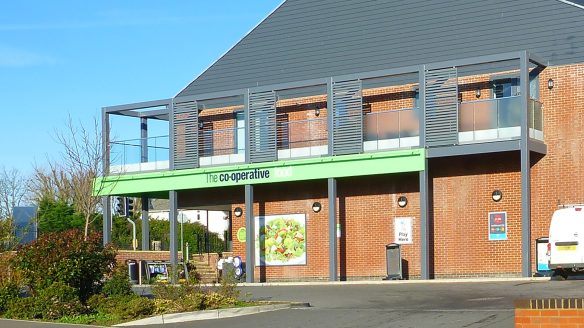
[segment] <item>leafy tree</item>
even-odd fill
[[[183,224],[183,230],[184,244],[188,243],[191,253],[199,252],[206,252],[204,242],[204,238],[206,229],[204,225],[197,223],[188,222]],[[132,246],[132,227],[125,217],[114,216],[112,227],[112,239],[113,243],[122,249],[130,249]],[[164,249],[168,249],[170,243],[170,239],[169,235],[170,227],[169,221],[163,220],[150,219],[149,223],[150,233],[150,241],[156,240],[161,241]],[[209,232],[208,236],[210,252],[222,252],[224,249],[224,242],[217,233]],[[137,234],[137,239],[141,240],[142,236],[141,231],[141,219],[135,219]],[[180,222],[178,229],[179,236],[177,236],[180,244]]]
[[[84,225],[84,220],[83,216],[77,213],[74,207],[63,200],[55,200],[47,198],[42,198],[39,203],[38,217],[39,223],[39,230],[41,233],[54,232],[60,232],[72,229],[83,229]]]

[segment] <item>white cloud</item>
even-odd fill
[[[53,57],[42,54],[32,52],[27,50],[4,46],[0,46],[0,67],[7,67],[11,68],[24,67],[38,66],[49,65],[53,65],[57,62]]]

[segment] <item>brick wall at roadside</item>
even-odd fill
[[[524,300],[516,301],[515,316],[515,328],[580,328],[584,328],[584,309],[582,305],[584,301],[583,299],[539,299],[537,300]]]

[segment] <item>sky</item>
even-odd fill
[[[42,166],[48,157],[54,158],[61,149],[55,140],[56,131],[62,130],[69,116],[78,124],[91,126],[94,119],[100,119],[102,107],[173,97],[222,55],[280,4],[283,0],[197,0],[165,1],[143,0],[50,0],[1,1],[0,9],[0,168],[16,168],[25,173],[30,173],[34,164]]]

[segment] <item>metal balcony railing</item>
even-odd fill
[[[521,136],[521,96],[500,98],[459,103],[458,121],[458,135],[459,143],[467,143],[517,138]],[[363,116],[363,150],[367,152],[394,149],[418,147],[420,131],[419,114],[418,108],[402,109],[368,113]],[[110,173],[122,173],[161,170],[169,169],[169,135],[110,142]],[[276,126],[278,160],[329,155],[327,120],[325,116],[311,119],[288,121],[277,121]],[[199,131],[198,146],[199,166],[224,165],[245,162],[245,127],[229,128]],[[528,102],[528,115],[529,137],[543,141],[543,111],[541,102],[531,99]],[[147,155],[142,155],[144,143]]]
[[[278,159],[283,159],[320,156],[328,154],[328,135],[327,122],[326,118],[316,118],[312,119],[298,120],[293,121],[277,122],[277,137]]]
[[[521,136],[521,96],[508,97],[495,99],[481,100],[461,103],[459,109],[459,142],[463,143],[502,139],[516,138]],[[543,115],[540,102],[530,99],[528,103],[528,108],[530,132],[531,138],[543,139]]]
[[[110,156],[110,173],[123,173],[144,171],[163,170],[169,168],[169,135],[164,136],[160,136],[119,141],[114,141],[110,142],[109,154]],[[147,161],[142,161],[142,144],[144,140],[146,144],[147,156]]]
[[[245,128],[241,127],[237,128],[229,128],[209,130],[204,130],[199,132],[199,166],[206,166],[239,163],[245,162]]]
[[[363,121],[364,145],[364,151],[373,151],[414,147],[419,146],[419,112],[417,108],[406,108],[408,109],[390,110],[365,114]]]
[[[537,139],[543,141],[544,136],[543,129],[543,106],[541,102],[536,100],[530,99],[528,103],[528,108],[529,122],[528,120],[529,128],[529,133],[531,138]]]

